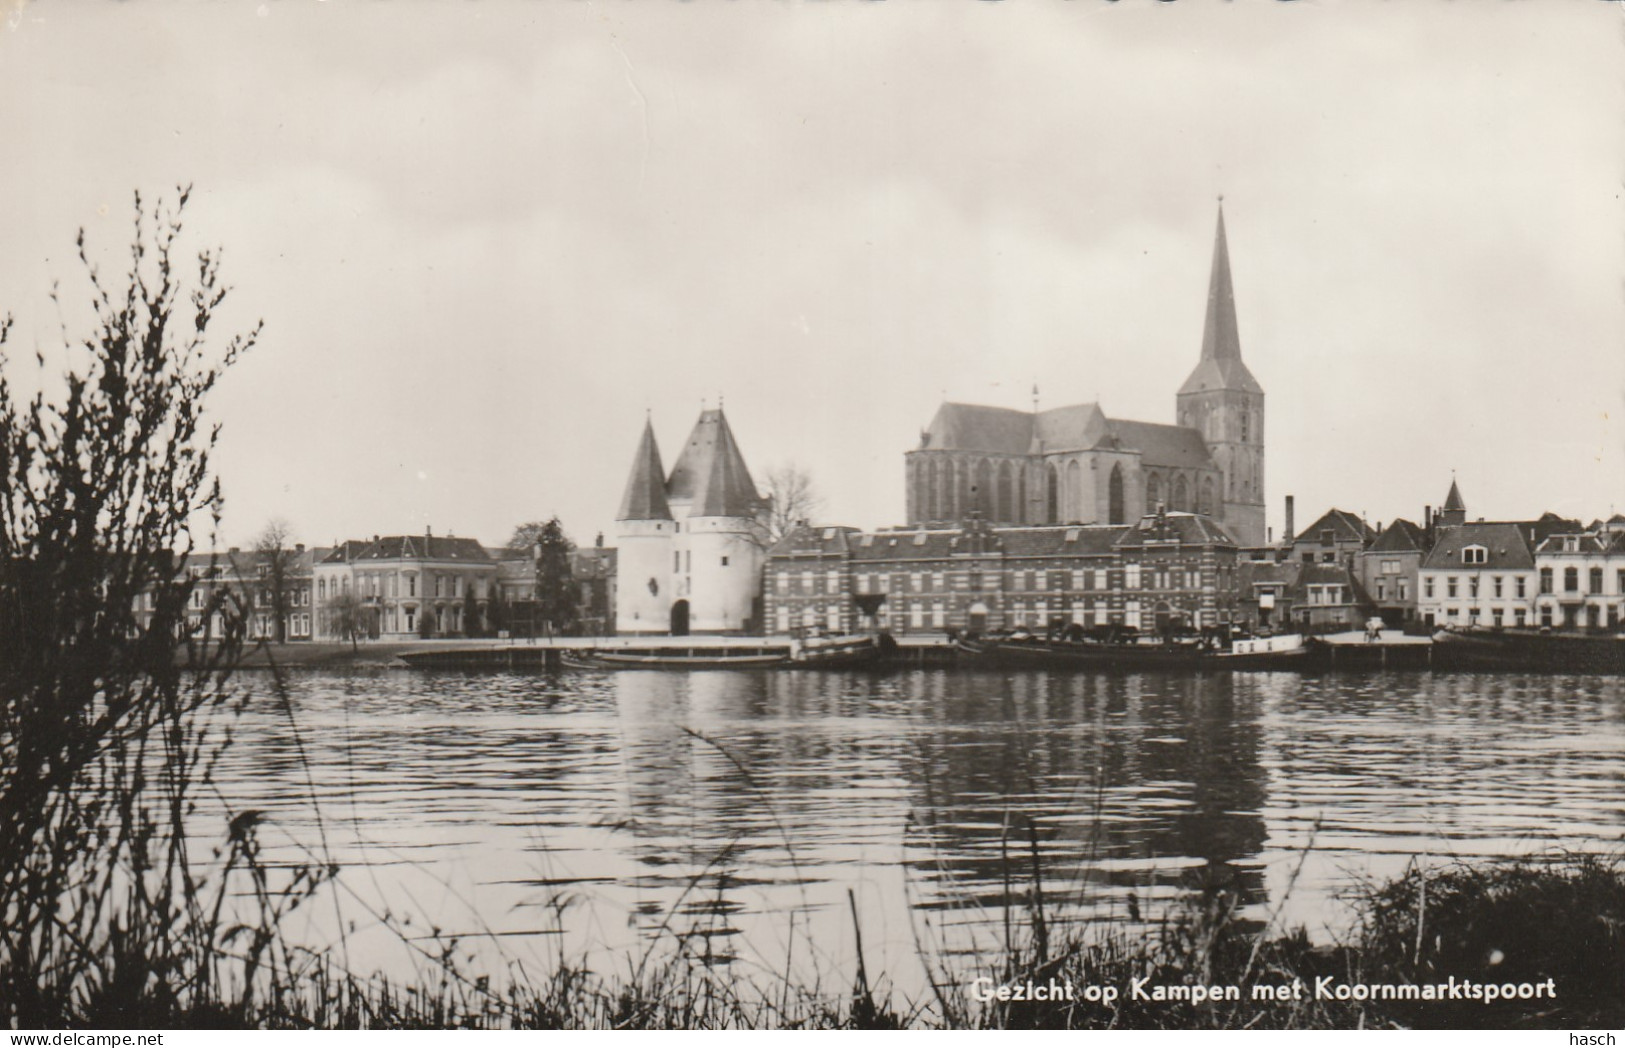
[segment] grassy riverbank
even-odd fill
[[[853,986],[830,990],[713,967],[679,948],[665,962],[643,966],[633,957],[619,975],[568,966],[507,986],[442,963],[418,986],[343,974],[330,957],[291,953],[260,970],[253,993],[226,994],[224,980],[201,992],[167,984],[163,972],[123,973],[131,994],[84,1014],[67,995],[51,1026],[349,1028],[1076,1028],[1163,1029],[1548,1028],[1619,1027],[1625,1019],[1625,870],[1616,862],[1580,857],[1554,864],[1487,865],[1418,872],[1359,893],[1360,924],[1345,945],[1316,946],[1301,932],[1271,934],[1237,918],[1223,892],[1190,902],[1143,939],[1085,931],[1071,942],[1047,942],[1043,905],[1028,898],[1027,925],[991,973],[950,972],[942,959],[926,958],[935,986],[925,999],[901,1002],[883,995],[884,975],[860,971]],[[1072,987],[1075,1000],[1000,1001],[970,986],[977,973],[1009,986]],[[1379,999],[1412,986],[1434,988],[1438,1000]],[[1484,985],[1512,999],[1489,1001],[1475,996]],[[1104,1002],[1090,987],[1115,990],[1115,1001]],[[1190,1001],[1196,986],[1214,1000]]]

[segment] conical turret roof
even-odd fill
[[[670,520],[672,517],[666,491],[663,465],[650,420],[646,420],[646,425],[638,447],[617,520]]]
[[[1465,513],[1466,508],[1457,483],[1453,477],[1447,497],[1441,510],[1446,512],[1457,511]]]
[[[1219,208],[1200,362],[1182,387],[1179,393],[1190,393],[1210,389],[1228,389],[1259,393],[1264,391],[1242,361],[1222,204]]]
[[[693,517],[728,517],[753,518],[762,502],[722,409],[703,410],[673,470],[666,489],[671,500],[691,500],[689,515]]]

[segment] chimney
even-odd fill
[[[1295,502],[1294,496],[1288,494],[1285,498],[1285,519],[1282,540],[1283,544],[1289,544],[1293,541],[1295,534],[1295,522],[1294,518]]]
[[[301,554],[305,552],[305,547],[303,543],[297,543],[295,547],[295,553]]]

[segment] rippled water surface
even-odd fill
[[[303,934],[342,939],[353,969],[391,968],[417,948],[436,953],[450,936],[483,968],[583,957],[622,971],[653,945],[681,943],[749,971],[798,971],[849,979],[855,906],[867,964],[905,987],[919,985],[921,953],[974,966],[1004,939],[1006,899],[1015,924],[1027,915],[1036,873],[1051,920],[1152,921],[1171,898],[1211,885],[1233,889],[1249,912],[1329,936],[1350,920],[1339,894],[1359,878],[1396,875],[1417,855],[1430,862],[1576,849],[1618,851],[1625,831],[1625,688],[1618,679],[1407,674],[1307,677],[1274,673],[1197,677],[958,673],[658,672],[468,675],[381,671],[293,676],[290,706],[254,701],[217,776],[224,798],[268,812],[267,853],[280,862],[326,851],[344,867],[339,902],[307,912]]]

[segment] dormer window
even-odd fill
[[[1464,547],[1462,551],[1462,562],[1466,565],[1481,565],[1487,562],[1487,549],[1482,546],[1473,545]]]

